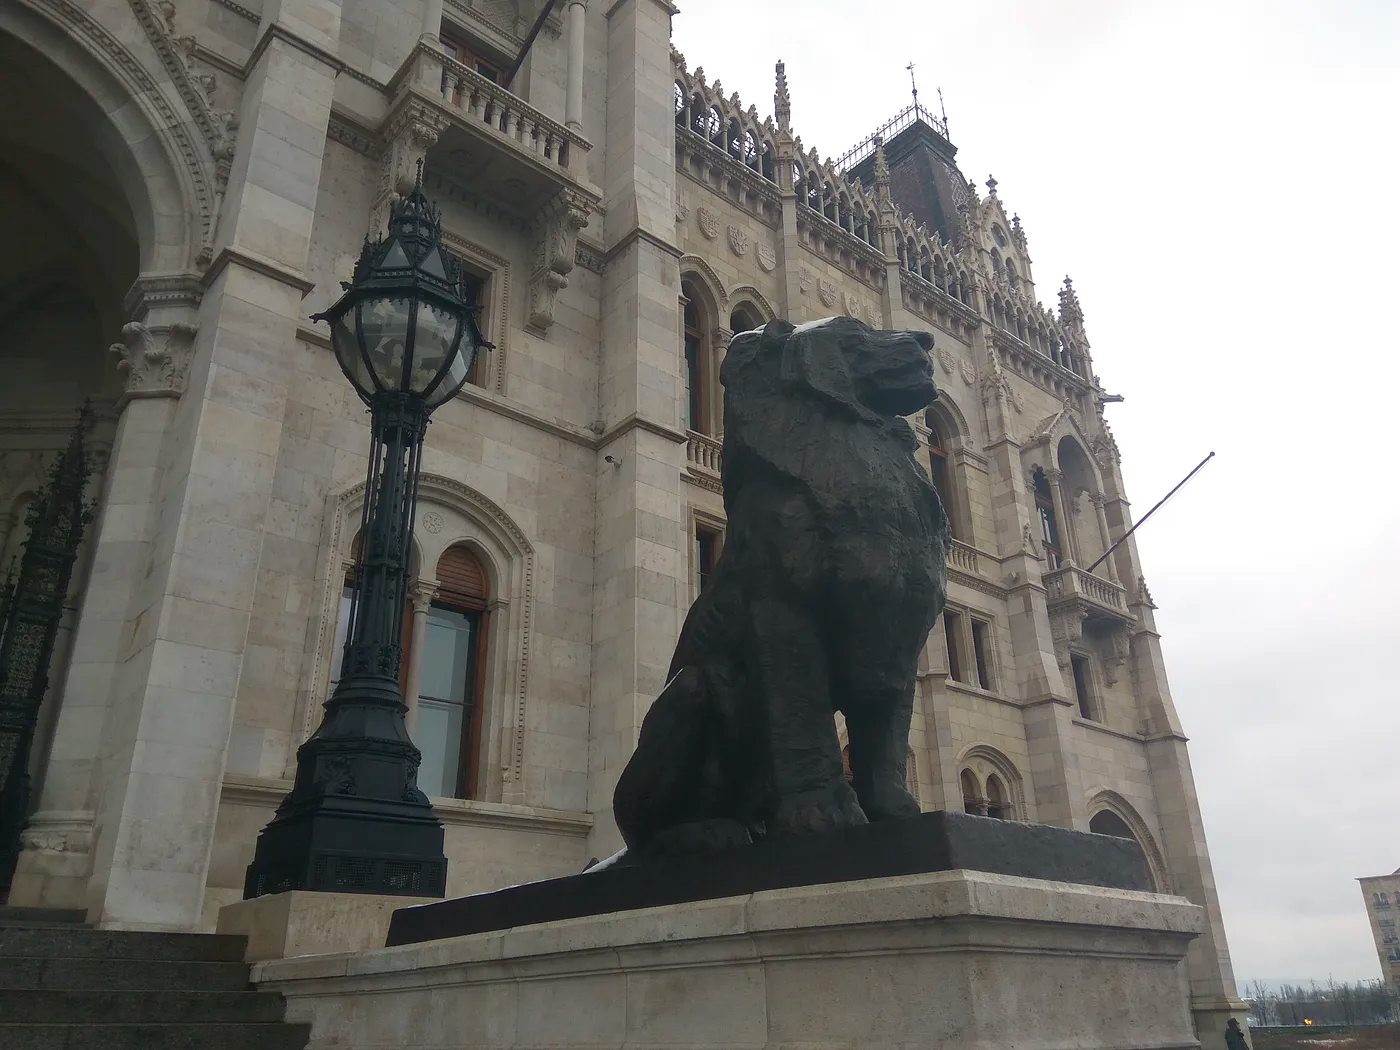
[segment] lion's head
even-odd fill
[[[760,331],[741,333],[731,341],[721,372],[728,404],[775,396],[821,400],[829,407],[871,420],[913,414],[928,405],[936,395],[931,362],[932,336],[920,331],[879,331],[852,317],[834,317],[796,327],[783,320],[772,321]]]

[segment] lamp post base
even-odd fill
[[[365,676],[341,683],[326,706],[325,721],[298,751],[297,782],[257,841],[254,858],[245,875],[244,899],[295,890],[307,890],[432,897],[444,896],[447,863],[443,850],[444,830],[415,781],[421,754],[405,733],[403,715],[405,708],[394,679]]]

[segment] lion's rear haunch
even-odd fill
[[[918,809],[903,785],[917,659],[946,596],[947,520],[935,490],[915,455],[918,444],[903,416],[923,410],[935,397],[927,333],[877,331],[852,318],[833,318],[797,329],[783,320],[733,339],[720,374],[726,389],[723,477],[728,526],[720,560],[683,626],[667,684],[643,721],[636,751],[619,779],[613,802],[617,823],[629,848],[644,854],[725,848],[757,836],[809,831],[907,815]],[[833,715],[845,712],[852,780],[845,779]]]

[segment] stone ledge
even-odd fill
[[[472,800],[437,799],[433,801],[434,815],[445,824],[457,826],[477,826],[524,830],[560,832],[584,837],[591,831],[594,822],[591,813]],[[253,777],[239,774],[225,774],[220,801],[275,808],[293,786],[291,779]]]

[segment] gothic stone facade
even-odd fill
[[[838,313],[933,332],[942,397],[918,426],[955,521],[949,613],[927,642],[911,745],[911,779],[921,803],[1126,835],[1139,842],[1160,887],[1204,905],[1210,922],[1189,956],[1190,994],[1208,1044],[1239,1009],[1183,734],[1169,694],[1150,597],[1131,540],[1092,573],[1085,571],[1132,523],[1076,296],[1066,281],[1055,312],[1039,305],[1025,233],[991,186],[984,196],[958,173],[945,130],[916,110],[837,168],[795,137],[781,69],[773,118],[761,119],[671,50],[668,0],[567,0],[550,15],[518,75],[504,83],[539,6],[529,0],[13,0],[0,6],[0,82],[12,104],[0,118],[0,187],[11,247],[0,267],[6,382],[0,392],[0,536],[8,557],[22,540],[22,511],[86,396],[100,408],[106,453],[97,518],[79,566],[33,763],[39,786],[11,902],[81,908],[110,928],[211,929],[219,907],[237,899],[257,832],[269,819],[335,675],[337,624],[369,448],[365,415],[309,315],[332,301],[362,242],[424,158],[450,246],[476,278],[492,352],[459,398],[439,410],[427,438],[405,682],[446,830],[452,895],[573,872],[617,847],[610,793],[664,674],[682,618],[723,538],[717,368],[730,332],[780,315],[799,322]]]
[[[1375,944],[1382,974],[1389,994],[1393,1001],[1400,1001],[1400,936],[1397,932],[1396,916],[1400,913],[1400,870],[1389,875],[1360,878],[1359,882]]]

